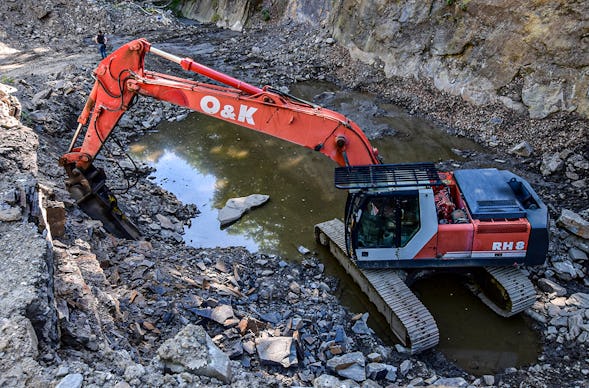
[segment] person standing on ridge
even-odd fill
[[[99,30],[97,35],[95,36],[94,40],[98,45],[100,54],[103,60],[107,55],[106,52],[106,44],[108,40],[102,31]]]

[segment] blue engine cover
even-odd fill
[[[490,168],[488,169],[482,169],[460,170],[454,172],[454,176],[468,206],[473,218],[478,219],[511,218],[518,218],[526,216],[526,212],[508,183],[508,179],[497,169]]]
[[[531,227],[526,256],[523,264],[530,265],[539,265],[544,264],[548,250],[549,238],[548,228],[549,220],[548,209],[526,180],[508,171],[493,169],[475,169],[471,170],[459,170],[454,172],[455,178],[463,194],[473,218],[485,220],[495,218],[511,218],[526,217]]]

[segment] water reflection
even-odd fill
[[[186,241],[196,246],[208,247],[244,245],[253,252],[260,251],[279,254],[291,259],[298,257],[297,245],[303,245],[311,248],[314,242],[312,232],[313,224],[342,215],[346,194],[333,188],[333,163],[322,155],[277,139],[216,120],[205,116],[194,114],[181,123],[167,123],[159,126],[159,132],[147,135],[132,149],[143,149],[135,156],[154,164],[156,180],[166,189],[176,194],[184,203],[195,203],[202,213],[192,221],[192,225],[186,232]],[[216,218],[218,211],[229,198],[249,195],[253,193],[269,194],[269,202],[247,214],[237,222],[222,230]]]
[[[468,372],[477,375],[502,372],[505,368],[533,363],[541,350],[537,333],[527,328],[523,314],[508,318],[504,318],[490,312],[486,306],[463,286],[458,278],[450,274],[443,274],[417,282],[412,288],[419,298],[434,316],[440,332],[440,341],[438,348],[442,350],[448,359],[456,363]]]
[[[201,212],[198,216],[198,224],[214,226],[218,223],[212,199],[219,187],[219,182],[214,175],[196,171],[188,162],[173,151],[165,150],[153,162],[158,171],[158,183],[167,190],[174,193],[182,202],[196,204]],[[188,244],[199,247],[236,246],[243,246],[252,251],[256,251],[259,244],[247,235],[232,233],[216,227],[210,227],[206,229],[206,234],[199,232],[197,228],[187,228],[184,238]]]
[[[250,250],[279,254],[291,260],[300,258],[297,246],[314,248],[313,225],[326,220],[343,216],[346,193],[333,187],[334,163],[323,155],[296,145],[202,115],[194,113],[182,122],[163,123],[158,126],[158,132],[147,134],[132,149],[137,150],[135,156],[152,164],[157,170],[155,174],[157,182],[180,198],[183,202],[196,204],[201,212],[186,231],[186,241],[194,246],[207,247],[243,245]],[[386,162],[438,161],[457,157],[450,149],[475,149],[476,145],[465,139],[449,137],[426,122],[412,118],[394,106],[377,101],[370,95],[351,92],[335,92],[332,85],[323,83],[304,83],[293,88],[292,93],[316,102],[345,114],[358,123],[371,137],[388,134],[373,141]],[[222,231],[216,218],[218,211],[229,198],[249,195],[253,193],[269,194],[271,200]]]

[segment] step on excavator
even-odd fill
[[[386,318],[392,331],[409,352],[416,353],[435,346],[439,341],[439,332],[433,317],[408,286],[426,271],[448,270],[465,271],[469,278],[469,288],[494,311],[503,316],[513,316],[534,304],[536,294],[531,282],[518,267],[544,264],[548,248],[548,212],[545,205],[527,181],[508,171],[492,168],[459,170],[451,172],[438,171],[433,163],[384,164],[365,134],[353,121],[338,113],[267,86],[260,88],[239,80],[187,58],[182,58],[153,47],[146,39],[137,39],[122,46],[101,61],[94,71],[95,82],[88,99],[78,119],[78,125],[68,150],[58,161],[67,172],[66,187],[81,209],[91,217],[102,221],[105,229],[120,238],[140,239],[139,230],[120,209],[114,196],[105,184],[106,176],[103,170],[94,166],[93,162],[123,115],[140,95],[161,100],[303,146],[321,153],[336,162],[335,187],[348,191],[345,216],[314,225],[316,240],[326,246]],[[146,70],[143,62],[148,53],[164,58],[206,79],[205,83]],[[78,147],[79,137],[85,127],[85,136]]]

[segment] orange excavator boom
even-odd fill
[[[81,207],[92,217],[102,220],[108,230],[122,237],[139,238],[138,232],[117,206],[116,200],[104,184],[105,178],[104,172],[94,167],[93,162],[121,118],[132,105],[138,95],[147,96],[191,109],[195,111],[288,141],[322,153],[341,166],[356,166],[380,164],[378,153],[360,128],[351,120],[341,114],[300,99],[267,86],[259,88],[207,67],[189,58],[181,58],[153,47],[144,39],[137,39],[122,46],[100,62],[94,73],[96,81],[82,112],[78,118],[78,126],[67,153],[60,158],[60,165],[64,166],[68,175],[66,186]],[[185,70],[199,74],[220,84],[204,83],[146,70],[144,66],[145,56],[150,52],[178,64]],[[82,144],[75,146],[82,129],[87,126]]]

